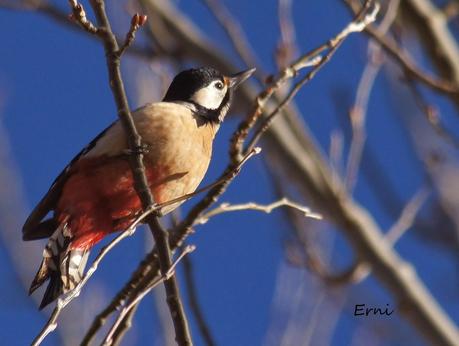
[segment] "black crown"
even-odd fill
[[[196,91],[206,86],[215,80],[219,80],[223,81],[223,75],[216,69],[209,67],[201,67],[182,71],[174,78],[163,100],[168,102],[175,101],[188,101]]]

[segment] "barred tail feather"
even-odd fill
[[[60,281],[60,277],[58,273],[56,272],[52,272],[49,277],[50,279],[49,283],[47,287],[40,305],[39,308],[41,310],[56,299],[62,294],[62,285]]]
[[[33,280],[29,289],[29,296],[48,279],[50,275],[47,264],[46,263],[46,259],[44,258],[41,263],[40,267]]]
[[[70,246],[72,238],[65,222],[56,229],[50,238],[43,252],[43,259],[39,269],[30,287],[29,294],[30,294],[43,284],[48,279],[50,280],[46,290],[42,301],[40,305],[40,310],[56,299],[62,294],[74,289],[81,280],[83,276],[84,269],[86,265],[89,254],[89,250],[77,249],[71,249]]]

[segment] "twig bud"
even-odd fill
[[[132,17],[131,21],[131,25],[134,26],[138,26],[139,24],[140,19],[140,15],[137,13]]]
[[[147,19],[147,16],[145,15],[141,15],[137,13],[132,17],[131,22],[131,26],[142,26],[146,23]]]
[[[140,15],[139,20],[139,26],[143,26],[146,22],[148,18],[147,15]]]

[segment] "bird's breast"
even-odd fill
[[[145,156],[145,164],[153,170],[158,172],[155,192],[160,203],[165,202],[195,191],[205,175],[210,162],[212,151],[213,131],[210,125],[198,122],[188,109],[182,106],[172,107],[167,104],[164,108],[158,107],[146,112],[145,116],[138,119],[137,127],[144,141],[147,145],[147,152]],[[165,213],[178,205],[174,205],[164,209]]]
[[[211,125],[199,121],[188,108],[177,104],[169,103],[156,103],[140,109],[133,114],[136,127],[147,149],[144,157],[144,161],[149,178],[149,183],[157,203],[163,203],[195,191],[205,175],[211,159],[213,139],[215,132]],[[101,157],[118,158],[127,147],[127,141],[121,124],[117,122],[108,130],[106,134],[82,160],[95,159],[99,161]],[[111,181],[116,185],[125,185],[126,177],[130,177],[130,168],[124,164],[118,164],[111,168],[117,171],[109,175],[115,180],[119,177],[119,181]],[[161,212],[166,213],[178,206],[178,203],[165,208]]]

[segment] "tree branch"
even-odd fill
[[[366,139],[366,131],[365,127],[368,105],[375,81],[383,62],[382,47],[373,41],[369,41],[367,51],[367,62],[361,76],[357,89],[354,104],[349,112],[349,117],[352,130],[352,137],[346,166],[345,185],[349,193],[352,194],[357,178],[361,159],[363,152]],[[391,0],[388,3],[386,12],[383,19],[378,27],[378,31],[382,34],[387,33],[396,17],[398,12],[400,0]]]
[[[411,57],[399,47],[395,41],[382,34],[371,25],[370,25],[365,28],[364,32],[368,34],[373,39],[380,44],[387,54],[397,62],[400,67],[409,75],[437,92],[443,93],[451,97],[455,100],[459,100],[459,86],[449,81],[432,76],[421,70],[415,63]],[[351,0],[346,0],[346,4],[352,9],[353,14],[360,10],[360,5]]]
[[[141,292],[138,296],[122,309],[119,315],[106,336],[102,343],[103,346],[109,346],[113,344],[113,337],[118,330],[122,322],[128,315],[139,303],[152,289],[162,282],[168,281],[171,277],[175,275],[175,269],[179,262],[188,254],[195,250],[195,246],[189,244],[184,250],[177,259],[177,260],[172,263],[165,275],[160,276],[158,279],[151,283],[148,287],[141,291]]]
[[[128,146],[132,153],[129,157],[129,161],[134,179],[134,187],[141,201],[144,210],[150,210],[155,203],[151,194],[145,172],[145,168],[143,160],[142,147],[142,139],[135,126],[128,103],[121,75],[120,64],[120,52],[122,52],[112,31],[105,9],[105,2],[102,0],[91,0],[95,15],[99,24],[102,29],[99,29],[103,40],[106,56],[110,84],[117,107],[119,117],[127,136]],[[176,335],[176,340],[179,345],[192,345],[189,329],[175,276],[173,275],[165,280],[164,284],[167,295],[167,301],[173,322]],[[157,215],[150,214],[146,219],[156,243],[161,273],[165,277],[172,265],[171,254],[168,238],[168,233],[162,227],[159,222]]]
[[[452,82],[457,87],[459,87],[459,45],[456,38],[452,34],[448,26],[448,19],[445,13],[441,9],[436,7],[430,0],[407,0],[402,2],[403,15],[411,20],[419,34],[419,38],[426,48],[426,53],[430,55],[433,61],[441,75]]]
[[[263,212],[269,214],[275,209],[282,207],[288,207],[298,211],[302,212],[304,217],[307,217],[319,220],[323,219],[321,215],[313,212],[308,208],[297,203],[293,202],[286,198],[283,198],[279,200],[267,205],[263,205],[256,203],[251,202],[243,204],[238,204],[232,205],[228,203],[222,203],[220,206],[202,214],[202,215],[195,220],[194,224],[203,224],[208,222],[211,217],[224,213],[236,211],[254,210]]]
[[[188,256],[183,259],[183,267],[186,287],[190,308],[195,318],[199,330],[204,341],[207,346],[215,346],[216,344],[214,338],[206,321],[202,310],[199,303],[197,290],[196,283],[194,279],[193,270],[193,264],[191,258]]]
[[[132,326],[132,322],[135,314],[139,305],[140,304],[137,304],[129,310],[129,311],[122,320],[113,335],[112,340],[112,346],[117,346],[121,345],[121,342],[123,338],[127,332]]]
[[[44,0],[10,0],[12,1],[4,0],[0,0],[0,7],[8,10],[17,11],[35,11],[39,14],[46,16],[55,22],[70,29],[74,30],[79,33],[83,33],[80,26],[75,20],[76,17],[71,14],[70,16],[59,8]],[[161,53],[148,47],[143,47],[134,45],[126,52],[128,53],[142,59],[152,60],[161,57]],[[88,37],[100,40],[99,35],[91,35],[86,37]],[[121,39],[117,37],[117,41],[121,41]]]

